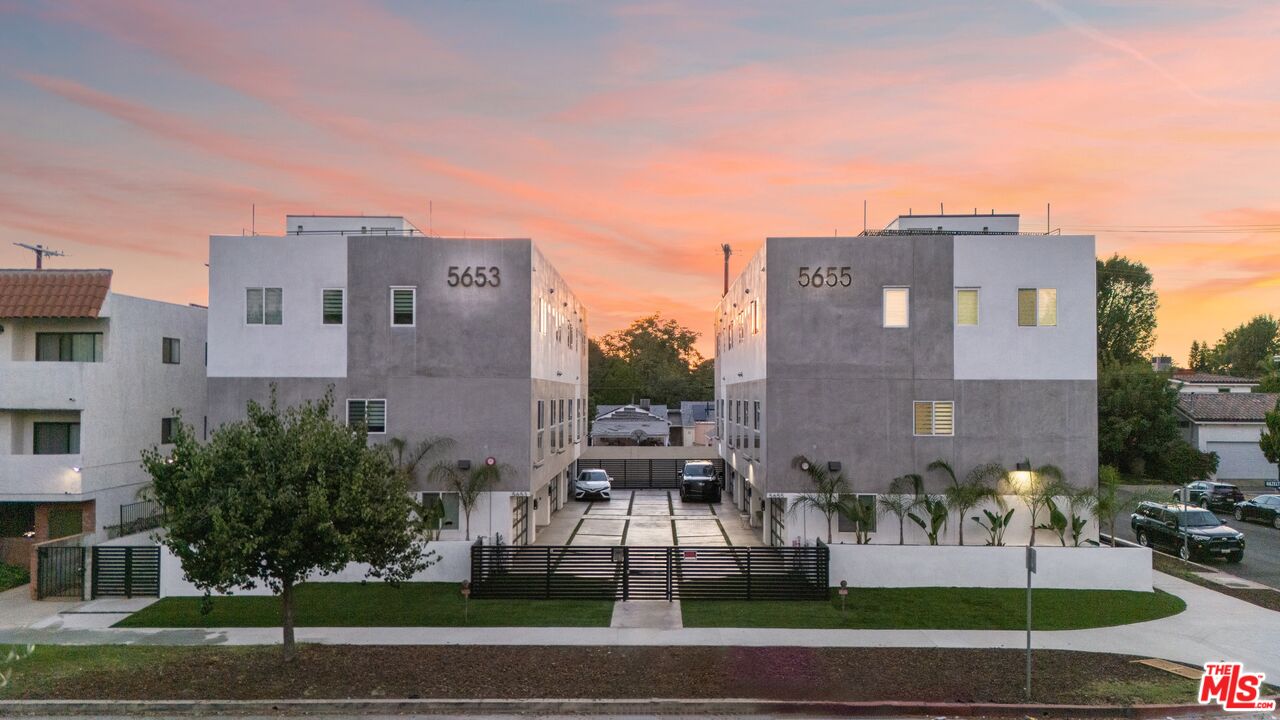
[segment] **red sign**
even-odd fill
[[[697,556],[697,551],[687,550],[683,552],[683,559],[697,559],[698,555]]]
[[[1203,705],[1215,703],[1227,711],[1241,712],[1274,711],[1276,707],[1276,700],[1261,699],[1261,689],[1265,677],[1264,673],[1247,673],[1240,662],[1205,663],[1198,696],[1198,702]]]

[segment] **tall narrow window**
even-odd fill
[[[174,442],[174,437],[177,427],[178,418],[173,417],[162,418],[160,444],[170,444]]]
[[[915,401],[913,405],[913,415],[914,435],[919,436],[950,436],[954,434],[954,401]]]
[[[536,438],[537,462],[542,462],[545,456],[544,446],[545,404],[544,400],[538,400],[536,404]]]
[[[416,303],[416,287],[391,287],[391,325],[397,327],[413,327],[416,323],[415,313]]]
[[[166,337],[162,339],[162,362],[165,364],[180,364],[180,339]]]
[[[266,325],[282,325],[283,303],[283,296],[281,288],[264,288],[264,305],[265,309],[264,313]]]
[[[1018,289],[1018,326],[1036,326],[1036,289]]]
[[[975,326],[979,324],[979,290],[975,288],[961,288],[956,290],[956,324],[962,326]]]
[[[327,325],[343,325],[345,312],[344,289],[338,288],[322,289],[322,324]]]
[[[347,416],[348,424],[353,426],[363,423],[366,427],[367,432],[371,434],[382,434],[386,432],[386,399],[348,399],[347,404]]]
[[[753,335],[759,333],[759,322],[757,301],[753,300],[750,306],[750,312],[751,332]]]
[[[565,428],[566,424],[565,403],[565,399],[558,399],[558,415],[559,427],[558,431],[559,435],[559,448],[563,451],[565,444]]]
[[[883,326],[887,328],[904,328],[909,326],[909,288],[903,287],[886,287],[883,291]]]
[[[264,313],[263,312],[263,288],[246,288],[246,324],[255,324],[259,325],[263,324]]]

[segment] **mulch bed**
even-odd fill
[[[1274,611],[1280,611],[1280,591],[1268,589],[1248,589],[1232,588],[1209,581],[1192,573],[1202,570],[1177,558],[1159,553],[1153,553],[1153,569],[1171,575],[1235,598]]]
[[[441,698],[731,698],[857,701],[882,700],[1015,703],[1022,701],[1023,652],[1012,650],[849,648],[446,646],[334,646],[306,645],[291,666],[282,665],[279,647],[199,647],[167,649],[154,665],[128,672],[99,669],[57,673],[64,677],[18,677],[6,698],[143,699]],[[1170,674],[1129,662],[1132,656],[1048,650],[1035,652],[1036,701],[1044,703],[1088,703],[1125,702],[1085,691],[1096,681],[1169,682]],[[1188,703],[1194,683],[1186,681]]]

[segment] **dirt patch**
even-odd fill
[[[431,698],[741,698],[858,701],[1021,702],[1024,655],[1021,651],[873,648],[365,646],[303,646],[293,665],[281,665],[278,647],[148,647],[79,648],[81,654],[58,658],[59,648],[40,648],[45,664],[17,669],[11,689],[0,698],[147,699]],[[1035,652],[1036,701],[1052,703],[1127,703],[1133,701],[1132,689],[1158,684],[1166,695],[1192,701],[1194,683],[1130,661],[1132,657],[1065,651]],[[95,653],[110,653],[111,660],[98,659]]]

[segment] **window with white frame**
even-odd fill
[[[408,286],[390,287],[390,298],[391,326],[396,327],[414,327],[416,323],[416,287]]]
[[[349,426],[365,425],[367,432],[371,434],[384,434],[386,430],[386,399],[347,399],[347,421]]]
[[[562,452],[565,445],[566,414],[565,399],[558,399],[558,421],[559,446]]]
[[[1018,293],[1018,325],[1026,327],[1043,326],[1057,326],[1057,300],[1056,289],[1050,288],[1019,288]]]
[[[872,533],[876,532],[876,525],[878,496],[874,494],[857,494],[850,497],[862,508],[861,520],[854,520],[847,517],[845,513],[837,513],[837,531],[842,533],[849,532],[860,532]]]
[[[956,288],[956,324],[960,326],[977,326],[979,322],[979,288]]]
[[[954,401],[915,401],[913,405],[913,414],[914,436],[954,436]]]
[[[283,293],[281,288],[246,287],[246,324],[253,325],[282,325]]]
[[[883,328],[905,328],[909,326],[909,302],[910,290],[906,287],[884,287],[883,292]]]
[[[459,528],[459,497],[457,493],[451,492],[421,492],[418,499],[426,515],[422,520],[430,522],[432,529],[441,530],[451,530]]]
[[[544,446],[545,404],[544,400],[537,400],[536,405],[536,459],[539,463],[543,461],[545,456]]]
[[[322,290],[322,324],[327,325],[343,325],[345,313],[345,291],[341,288],[328,288]]]

